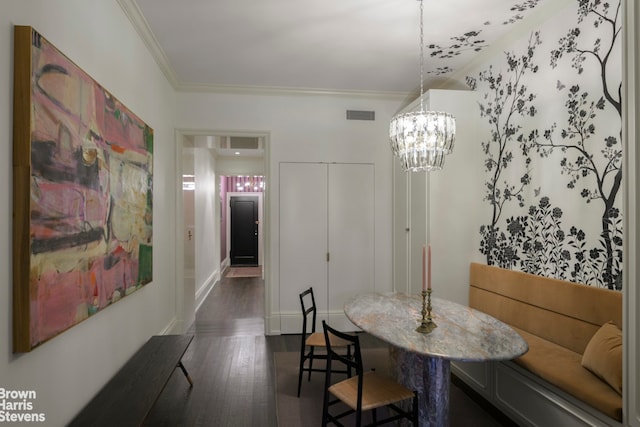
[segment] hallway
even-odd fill
[[[212,290],[197,313],[196,320],[187,333],[196,335],[182,360],[194,380],[194,387],[190,390],[183,376],[174,374],[145,422],[145,426],[263,426],[276,427],[275,396],[275,384],[273,368],[273,351],[293,351],[295,349],[283,347],[285,340],[264,336],[264,282],[258,278],[223,278]]]

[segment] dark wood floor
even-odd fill
[[[299,335],[264,336],[264,282],[258,278],[225,278],[216,284],[196,315],[196,320],[188,332],[196,336],[182,359],[195,384],[192,390],[180,370],[175,371],[145,422],[145,426],[189,427],[200,426],[222,426],[277,427],[275,393],[274,352],[299,351]],[[452,427],[513,426],[508,420],[491,408],[484,408],[466,395],[457,386],[452,385],[452,401],[456,400],[456,417],[451,419]],[[364,333],[361,339],[363,346],[372,347],[385,345]]]

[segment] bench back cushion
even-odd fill
[[[511,325],[541,337],[582,355],[593,334],[606,322],[613,321],[620,329],[622,325],[622,293],[561,280],[475,263],[471,263],[470,278],[469,305]]]

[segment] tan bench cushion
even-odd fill
[[[471,262],[470,277],[469,305],[493,316],[506,323],[520,328],[581,354],[600,326],[609,321],[613,321],[618,327],[622,328],[622,294],[618,292],[530,274]]]
[[[618,421],[622,421],[622,401],[620,396],[609,386],[580,364],[582,355],[543,339],[518,328],[514,328],[529,343],[529,351],[524,355],[514,360],[514,362],[552,384]]]

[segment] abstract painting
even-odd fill
[[[152,280],[152,201],[153,179],[153,130],[30,26],[16,26],[14,30],[14,117],[13,154],[14,202],[13,225],[13,352],[27,352],[140,288]]]

